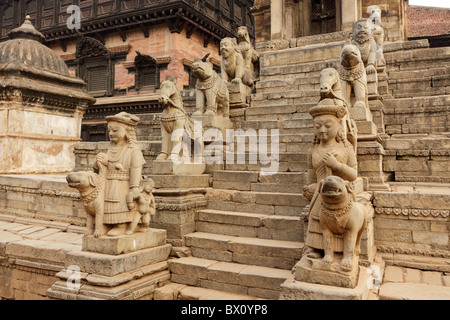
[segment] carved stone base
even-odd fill
[[[244,108],[249,106],[249,100],[251,95],[252,89],[249,87],[241,83],[237,84],[229,82],[230,83],[227,83],[228,88],[230,97],[230,108]]]
[[[183,163],[179,164],[175,164],[170,160],[154,160],[153,163],[153,172],[162,175],[200,175],[205,172],[206,166],[203,162],[198,164],[194,163],[188,164]]]
[[[335,261],[331,264],[324,263],[321,258],[310,258],[305,255],[295,266],[295,279],[300,281],[339,287],[353,288],[357,285],[359,272],[358,259],[356,255],[353,260],[353,270],[349,272],[343,271],[340,266],[341,259],[341,255],[335,253]]]
[[[327,285],[310,283],[306,282],[298,281],[293,277],[289,278],[281,285],[280,300],[364,300],[367,298],[369,290],[369,286],[367,285],[370,275],[366,268],[360,267],[357,276],[357,285],[353,288],[346,288]]]
[[[159,229],[148,229],[148,232],[138,232],[134,234],[115,237],[104,236],[100,238],[96,238],[92,235],[83,237],[82,244],[82,249],[83,251],[114,255],[126,254],[147,248],[151,248],[163,245],[166,243],[166,231]]]
[[[55,275],[61,280],[56,281],[47,292],[47,296],[52,299],[63,300],[114,300],[125,299],[129,300],[146,299],[152,299],[154,290],[158,287],[160,283],[168,281],[170,277],[167,260],[172,247],[169,243],[155,247],[144,249],[130,253],[117,255],[102,254],[82,251],[67,253],[65,262],[66,268]]]

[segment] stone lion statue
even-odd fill
[[[322,208],[319,217],[324,240],[324,256],[323,261],[329,264],[333,263],[334,259],[333,243],[335,234],[343,235],[344,242],[343,247],[343,256],[340,265],[341,270],[348,272],[353,270],[353,266],[354,256],[359,256],[362,235],[367,225],[368,219],[367,213],[364,206],[357,202],[351,183],[336,176],[329,176],[321,181],[320,192],[322,204]]]
[[[197,78],[196,91],[196,109],[192,116],[213,116],[220,114],[225,117],[229,117],[229,92],[225,81],[214,71],[211,63],[206,60],[209,54],[202,59],[196,59],[192,65],[192,74]]]
[[[250,72],[246,67],[245,62],[243,56],[238,47],[237,40],[234,38],[227,38],[222,39],[220,46],[220,52],[222,56],[221,65],[221,76],[226,82],[230,82],[238,84],[241,83],[252,88],[254,83],[253,78]]]
[[[357,46],[351,44],[347,44],[342,47],[339,68],[339,76],[341,80],[344,98],[351,106],[352,104],[351,93],[354,92],[355,100],[352,107],[364,107],[368,108],[368,102],[367,79],[366,71],[362,60],[360,51]]]
[[[259,55],[252,45],[250,39],[249,32],[248,34],[248,29],[245,25],[238,28],[237,37],[238,35],[238,47],[243,57],[245,66],[250,72],[253,78],[257,78],[257,71],[258,67]]]

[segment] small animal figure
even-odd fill
[[[324,256],[323,261],[330,264],[334,261],[334,253],[333,248],[334,234],[343,235],[344,242],[343,249],[343,257],[340,264],[341,271],[349,272],[353,270],[353,259],[355,255],[359,257],[362,234],[366,227],[368,220],[367,212],[362,204],[356,202],[356,198],[351,183],[336,176],[328,176],[319,184],[322,206],[319,217],[323,235],[324,247]]]

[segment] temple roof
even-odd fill
[[[429,7],[409,6],[407,8],[407,28],[408,38],[416,38],[437,36],[450,34],[450,9]]]

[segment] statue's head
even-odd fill
[[[322,99],[318,105],[310,109],[310,113],[313,118],[313,124],[315,139],[314,143],[317,144],[321,142],[329,142],[335,140],[336,142],[340,142],[344,140],[344,129],[342,125],[342,119],[347,113],[346,109],[342,106],[338,106],[334,105],[333,99]]]
[[[141,181],[141,188],[144,192],[149,193],[151,193],[155,185],[155,184],[154,180],[150,178],[147,178]]]
[[[235,38],[231,38],[227,37],[227,38],[222,39],[220,43],[220,51],[221,55],[225,58],[229,57],[234,51],[237,51],[237,42]]]
[[[250,43],[250,37],[248,32],[248,28],[246,26],[242,26],[238,28],[237,35],[240,40],[244,40],[249,43]]]
[[[214,73],[213,66],[211,62],[207,61],[208,54],[202,59],[195,59],[194,62],[191,67],[192,72],[194,77],[201,80],[205,80],[210,78]]]
[[[105,117],[108,124],[108,131],[110,140],[113,144],[128,143],[133,144],[137,143],[135,133],[135,129],[138,124],[140,119],[136,116],[125,112],[120,113],[113,116]]]
[[[356,45],[351,44],[347,44],[342,47],[340,61],[341,65],[346,68],[351,68],[356,66],[361,63],[362,63],[361,53],[359,49]]]
[[[373,26],[370,20],[365,18],[362,18],[357,21],[353,24],[352,35],[353,40],[358,41],[356,42],[362,43],[372,38],[373,38]]]
[[[353,187],[351,182],[344,180],[337,176],[329,176],[322,180],[320,193],[322,200],[325,204],[337,204],[345,202],[349,195],[354,193]]]

